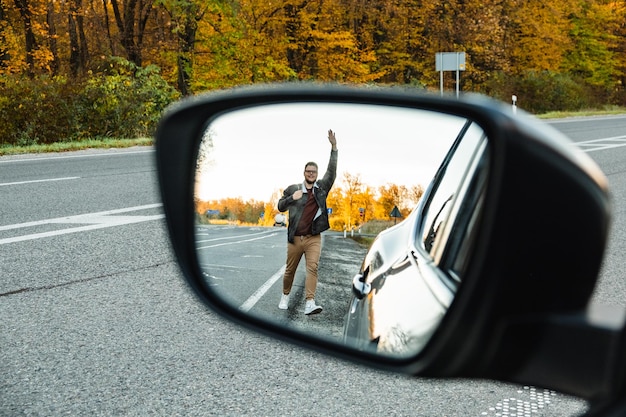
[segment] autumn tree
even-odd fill
[[[160,0],[156,3],[164,8],[170,17],[172,24],[171,31],[175,34],[177,41],[176,61],[177,75],[177,86],[180,92],[185,96],[191,93],[193,66],[195,56],[196,38],[199,26],[198,22],[204,17],[208,8],[205,2],[200,2],[196,0]]]
[[[437,87],[440,78],[433,65],[436,52],[461,51],[467,53],[466,70],[461,75],[461,91],[477,91],[508,101],[512,93],[518,95],[520,107],[534,112],[599,106],[610,103],[626,104],[626,0],[566,0],[554,3],[532,0],[289,0],[280,2],[261,0],[216,0],[208,2],[197,0],[0,0],[0,73],[3,85],[10,85],[24,75],[45,85],[53,74],[56,80],[72,78],[66,86],[74,88],[112,70],[111,63],[122,55],[138,69],[156,65],[162,77],[184,94],[245,84],[292,80],[311,80],[361,84],[365,83],[404,84],[432,89]],[[453,76],[444,81],[452,88]]]
[[[422,197],[425,191],[423,186],[420,184],[411,186],[408,190],[407,196],[407,200],[409,205],[407,208],[410,210],[417,206],[418,203]]]
[[[27,66],[27,73],[30,77],[34,77],[35,73],[35,62],[38,49],[39,46],[35,34],[33,15],[33,10],[29,1],[30,0],[14,0],[16,8],[19,12],[22,21],[24,33],[24,43],[25,59]]]
[[[616,38],[614,44],[610,50],[615,53],[616,63],[616,70],[618,73],[618,78],[619,82],[616,84],[620,86],[620,92],[623,96],[622,100],[626,104],[626,1],[622,0],[614,1],[610,0],[606,0],[606,7],[610,9],[616,20],[619,23],[614,33]]]
[[[68,26],[70,45],[70,56],[69,58],[70,72],[73,77],[76,77],[86,69],[89,55],[87,41],[85,33],[82,0],[70,0],[68,16]]]
[[[613,4],[602,2],[590,2],[581,0],[576,8],[570,12],[569,18],[571,22],[570,30],[568,34],[571,40],[571,47],[566,53],[561,69],[593,86],[610,89],[619,75],[619,63],[617,55],[614,51],[618,44],[618,38],[617,34],[625,16],[615,12]]]
[[[211,49],[207,62],[229,81],[234,79],[244,83],[295,79],[358,82],[374,81],[378,75],[370,73],[375,56],[371,50],[363,49],[353,33],[344,26],[343,8],[339,1],[301,0],[289,0],[277,3],[257,0],[242,1],[229,12],[225,7],[221,9],[220,20],[206,19],[207,29],[213,32],[212,36],[203,38],[201,43]]]
[[[194,59],[194,78],[192,82],[192,90],[202,90],[220,88],[237,85],[291,79],[296,78],[295,74],[289,67],[285,58],[284,19],[276,17],[282,9],[280,3],[262,2],[256,0],[237,3],[223,2],[213,3],[198,23],[198,34],[196,41]]]
[[[347,228],[351,229],[359,219],[358,210],[359,206],[362,201],[360,195],[363,190],[364,185],[359,174],[353,175],[346,172],[343,176],[344,192],[342,210],[344,223]]]
[[[387,184],[378,188],[379,197],[377,203],[376,216],[379,218],[388,218],[394,207],[398,207],[404,217],[413,209],[408,202],[408,194],[406,186],[395,184]]]
[[[332,229],[339,230],[343,230],[345,223],[343,211],[344,206],[343,199],[344,201],[343,190],[339,185],[335,185],[331,190],[328,195],[327,200],[327,207],[333,211],[329,217],[329,221]]]
[[[10,64],[11,59],[11,55],[10,50],[8,44],[8,23],[6,7],[4,3],[5,0],[0,0],[0,71],[6,69]]]
[[[253,200],[245,201],[242,198],[239,197],[235,198],[226,198],[221,200],[215,205],[220,212],[219,218],[235,222],[250,223],[257,223],[264,210],[264,204]]]
[[[376,59],[373,51],[365,43],[359,43],[355,33],[343,24],[345,11],[339,0],[325,2],[317,1],[300,2],[297,6],[293,4],[284,5],[287,18],[287,38],[289,42],[287,57],[291,68],[298,73],[300,79],[314,79],[332,81],[367,82],[375,80],[379,75],[371,71],[371,65]]]
[[[267,226],[273,225],[275,217],[279,212],[277,207],[279,199],[281,198],[282,194],[278,189],[272,195],[269,201],[265,203],[264,208],[264,213],[262,219],[258,222],[262,225]],[[285,212],[285,217],[287,214]]]
[[[571,49],[572,39],[568,36],[571,29],[571,22],[568,18],[571,10],[576,10],[575,0],[566,0],[558,2],[547,2],[540,0],[509,0],[504,2],[505,6],[501,9],[503,26],[503,44],[508,52],[507,58],[510,63],[511,70],[518,74],[524,71],[557,71],[561,65],[565,53]]]
[[[269,225],[263,223],[265,210],[269,203],[266,203],[254,200],[249,200],[245,201],[241,198],[225,198],[220,200],[210,201],[204,201],[196,197],[195,202],[195,210],[197,218],[204,220],[211,220],[212,218],[240,224],[254,224]],[[217,215],[207,215],[207,212],[217,211]]]
[[[138,66],[142,66],[142,50],[146,27],[150,15],[153,11],[153,0],[127,0],[120,3],[118,0],[110,0],[120,38],[121,44],[125,51],[127,59]]]
[[[455,6],[452,41],[449,46],[451,51],[464,51],[468,58],[466,64],[466,71],[462,72],[461,82],[463,90],[474,90],[488,79],[495,71],[508,71],[510,64],[504,42],[506,27],[502,19],[503,2],[499,0],[486,0],[482,2],[465,2],[459,1]]]

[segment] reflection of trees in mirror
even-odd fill
[[[196,200],[196,210],[198,217],[200,223],[211,224],[215,224],[232,223],[244,225],[264,225],[264,215],[266,203],[253,200],[244,201],[241,197],[236,198],[228,198],[215,201],[204,201]]]
[[[200,146],[198,153],[197,161],[196,166],[196,177],[201,179],[203,171],[214,165],[215,161],[213,159],[212,155],[212,151],[214,147],[213,140],[215,134],[212,129],[207,129],[204,133]]]
[[[409,187],[391,183],[375,188],[363,183],[359,174],[344,173],[342,184],[333,188],[328,197],[328,206],[332,211],[330,218],[331,230],[340,231],[358,229],[367,234],[376,234],[395,223],[390,215],[396,206],[404,219],[416,206],[424,191],[424,187],[420,184]],[[282,192],[277,190],[266,203],[252,199],[243,201],[242,197],[205,201],[196,196],[196,211],[199,223],[214,224],[232,223],[242,225],[274,226],[277,222],[276,217],[279,213],[277,209],[277,202]]]

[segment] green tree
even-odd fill
[[[138,66],[141,66],[143,62],[142,52],[144,47],[144,38],[149,17],[153,11],[153,0],[128,0],[121,2],[118,0],[110,0],[114,13],[115,20],[119,34],[121,44],[125,51],[128,60]]]
[[[572,26],[571,22],[568,18],[570,11],[577,8],[576,0],[566,0],[558,2],[547,2],[540,0],[508,0],[502,10],[502,18],[505,23],[503,29],[505,50],[509,51],[507,58],[514,73],[521,73],[527,71],[559,71],[564,55],[572,46],[572,39],[568,36]]]
[[[561,69],[593,86],[611,90],[619,76],[618,63],[614,50],[617,45],[617,38],[616,34],[624,16],[620,16],[614,12],[614,7],[609,3],[581,1],[579,5],[571,14],[570,19],[572,23],[569,35],[572,41],[572,46],[566,53]]]
[[[205,15],[208,9],[205,2],[200,2],[193,0],[158,0],[156,4],[161,5],[168,13],[172,22],[172,32],[176,35],[177,43],[176,59],[177,77],[177,86],[179,91],[185,96],[191,94],[191,90],[193,73],[193,63],[195,59],[195,53],[196,39],[199,26],[198,23]]]

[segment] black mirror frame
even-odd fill
[[[590,380],[563,385],[549,376],[542,377],[528,368],[549,359],[536,352],[541,345],[543,334],[556,317],[573,313],[581,316],[580,327],[584,327],[586,306],[596,281],[608,234],[610,212],[607,180],[590,158],[573,148],[563,136],[528,115],[513,113],[510,107],[481,96],[465,96],[459,99],[397,89],[309,84],[281,84],[238,88],[190,98],[170,107],[164,115],[156,133],[156,158],[162,198],[173,248],[186,280],[203,302],[221,315],[244,326],[280,339],[352,361],[386,370],[426,376],[479,377],[538,384],[587,398],[598,397],[606,387],[598,382],[604,374]],[[414,357],[402,359],[382,357],[344,347],[332,342],[308,336],[250,316],[226,304],[205,287],[194,247],[194,220],[193,181],[197,154],[202,131],[213,118],[229,110],[264,104],[288,102],[325,102],[387,105],[429,110],[461,116],[477,122],[489,137],[490,169],[483,215],[468,272],[456,298],[438,330],[424,350]],[[545,245],[562,244],[555,259],[536,256],[524,249],[532,241],[525,231],[541,213],[540,203],[533,206],[528,198],[548,199],[559,207],[558,199],[570,197],[578,204],[551,224],[562,236],[547,236]],[[515,297],[534,297],[531,286],[537,277],[544,280],[546,295],[533,300],[532,305],[515,302]],[[521,274],[514,271],[520,260],[507,255],[506,249],[530,253],[527,267]],[[559,265],[574,248],[579,259],[560,273]],[[578,235],[567,231],[572,221],[586,220]],[[559,299],[553,298],[565,285],[572,287]],[[605,336],[612,342],[617,335],[612,327]],[[507,233],[520,233],[519,241],[513,241]],[[511,331],[520,327],[526,330],[518,335]],[[585,242],[585,251],[575,248]],[[508,249],[503,242],[515,242]],[[537,272],[538,277],[526,276]],[[529,321],[540,325],[528,326]]]

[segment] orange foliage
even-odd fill
[[[344,174],[343,185],[335,185],[329,194],[327,201],[327,207],[333,210],[329,218],[332,230],[350,230],[371,221],[387,221],[391,219],[390,214],[396,205],[405,218],[416,206],[423,193],[423,187],[419,185],[408,187],[401,185],[390,184],[380,187],[377,191],[362,183],[359,175]],[[262,202],[251,200],[245,201],[240,198],[231,198],[214,201],[208,201],[196,200],[196,212],[199,218],[204,221],[215,220],[226,220],[232,222],[250,224],[257,224],[263,226],[273,226],[275,216],[279,213],[277,209],[277,197],[273,196],[272,201]]]
[[[4,2],[0,22],[0,74],[29,73],[74,76],[77,45],[85,66],[80,76],[87,77],[111,56],[123,56],[136,63],[157,65],[168,82],[179,87],[188,84],[192,92],[242,84],[290,80],[314,80],[356,83],[392,83],[438,88],[439,75],[434,68],[435,53],[445,51],[465,51],[468,58],[467,69],[462,76],[463,90],[484,91],[491,87],[488,83],[497,73],[522,74],[528,71],[550,71],[581,75],[593,85],[623,88],[626,64],[624,22],[626,18],[624,3],[601,0],[566,0],[558,2],[502,0],[366,0],[287,0],[283,1],[245,0],[234,2],[206,2],[198,0],[139,0],[130,3],[138,8],[133,14],[123,9],[126,3],[115,0],[100,2],[21,0]],[[453,77],[446,77],[444,83],[454,83]],[[116,6],[121,20],[116,19]]]

